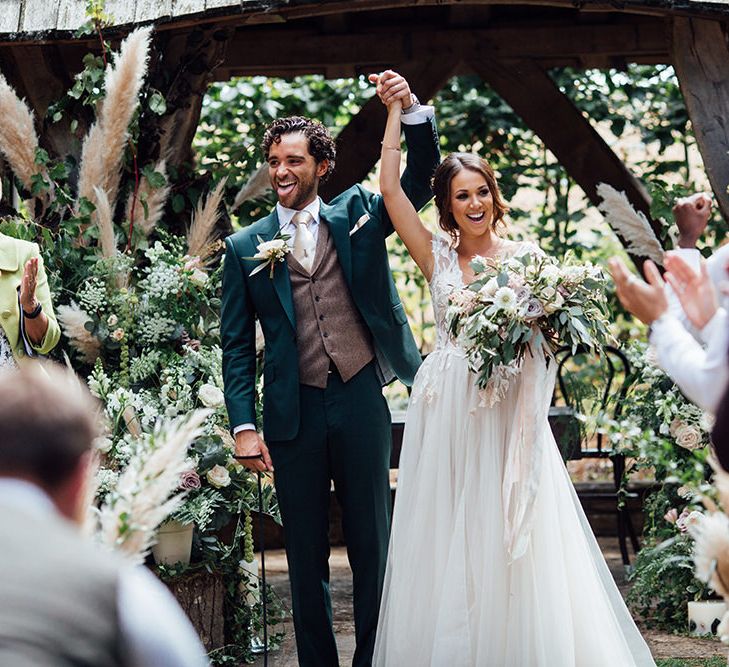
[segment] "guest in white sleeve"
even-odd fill
[[[83,538],[74,523],[83,513],[88,459],[97,430],[97,405],[81,384],[57,367],[33,364],[0,373],[0,534],[2,538],[0,557],[0,662],[3,667],[53,667],[66,664],[79,667],[201,667],[208,664],[204,649],[192,626],[167,588],[145,568],[133,567]]]
[[[679,249],[665,254],[666,284],[651,261],[646,262],[645,270],[648,284],[632,275],[620,260],[613,259],[610,264],[620,300],[627,309],[642,321],[651,326],[649,339],[656,353],[659,364],[674,381],[688,398],[704,409],[714,413],[729,381],[729,364],[727,353],[729,346],[729,322],[726,309],[726,296],[722,294],[720,299],[718,290],[726,280],[726,265],[729,260],[729,251],[722,247],[707,261],[702,260],[694,244],[705,228],[710,214],[711,204],[707,195],[699,194],[680,201],[673,210],[679,230]]]

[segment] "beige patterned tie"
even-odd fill
[[[307,272],[311,272],[313,265],[316,248],[316,242],[314,236],[310,230],[309,225],[313,220],[312,215],[306,211],[299,211],[292,217],[292,222],[296,227],[292,252],[294,256],[301,265]]]

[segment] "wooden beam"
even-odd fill
[[[561,91],[545,71],[532,61],[513,62],[494,60],[471,62],[474,69],[513,109],[540,138],[595,205],[600,202],[596,189],[599,182],[604,182],[625,193],[634,207],[645,214],[657,235],[661,226],[650,217],[650,199],[645,189],[598,133],[587,119]]]
[[[386,122],[386,112],[380,100],[375,96],[366,103],[359,112],[340,133],[337,139],[337,161],[336,168],[331,178],[322,188],[322,196],[326,201],[349,187],[364,180],[380,157],[380,144]],[[401,65],[395,69],[406,77],[413,92],[417,94],[423,103],[433,97],[445,84],[451,76],[458,63],[448,57]]]
[[[443,55],[460,59],[521,58],[548,59],[552,62],[564,60],[566,65],[584,58],[605,62],[617,59],[651,61],[656,63],[670,62],[667,24],[664,20],[640,20],[616,23],[500,26],[496,25],[474,29],[413,26],[408,31],[370,28],[360,32],[341,34],[321,34],[314,28],[240,28],[235,34],[222,73],[241,75],[261,74],[290,68],[294,71],[325,71],[330,67],[352,66],[360,71],[388,63],[412,61]]]
[[[724,219],[729,221],[729,195],[726,190],[729,185],[729,49],[727,41],[727,25],[719,22],[695,19],[678,18],[674,21],[673,38],[673,56],[675,68],[707,174]]]
[[[154,61],[149,74],[150,84],[164,94],[167,104],[167,113],[157,120],[150,114],[144,127],[149,136],[140,137],[140,156],[155,160],[164,157],[170,165],[178,166],[184,163],[195,163],[191,145],[199,120],[204,96],[211,81],[215,70],[224,60],[230,33],[226,31],[206,30],[196,30],[186,34],[165,33],[158,35],[155,41],[156,52],[160,57]]]
[[[36,127],[40,136],[41,145],[56,155],[74,155],[77,159],[80,146],[76,137],[70,131],[70,118],[67,114],[61,122],[53,123],[45,117],[49,105],[60,99],[73,84],[73,70],[68,66],[71,54],[77,56],[76,69],[81,70],[83,52],[72,49],[61,50],[55,43],[45,45],[19,45],[13,48],[5,46],[0,47],[0,69],[14,89],[33,111],[36,119]],[[90,110],[83,109],[79,106],[77,117],[80,131],[84,131],[91,118]],[[64,59],[64,55],[69,56],[69,60]]]

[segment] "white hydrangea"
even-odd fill
[[[104,283],[99,277],[90,277],[83,285],[79,291],[78,296],[79,301],[84,310],[88,312],[95,312],[101,310],[105,306],[107,299],[107,291]]]
[[[151,299],[164,299],[181,291],[182,287],[182,283],[180,273],[178,267],[172,266],[163,262],[151,265],[147,271],[147,275],[141,284]]]
[[[150,313],[141,317],[138,328],[138,332],[139,338],[144,345],[150,346],[169,341],[178,325],[175,321],[170,318],[155,314]]]

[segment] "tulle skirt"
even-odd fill
[[[505,510],[502,494],[506,447],[520,398],[519,383],[534,381],[524,374],[511,385],[505,398],[492,407],[484,406],[462,354],[453,348],[431,353],[418,373],[406,422],[386,574],[373,664],[396,667],[457,667],[466,666],[621,667],[655,665],[648,648],[639,633],[610,574],[578,500],[547,423],[537,429],[537,445],[542,451],[526,551],[512,562],[505,540]]]

